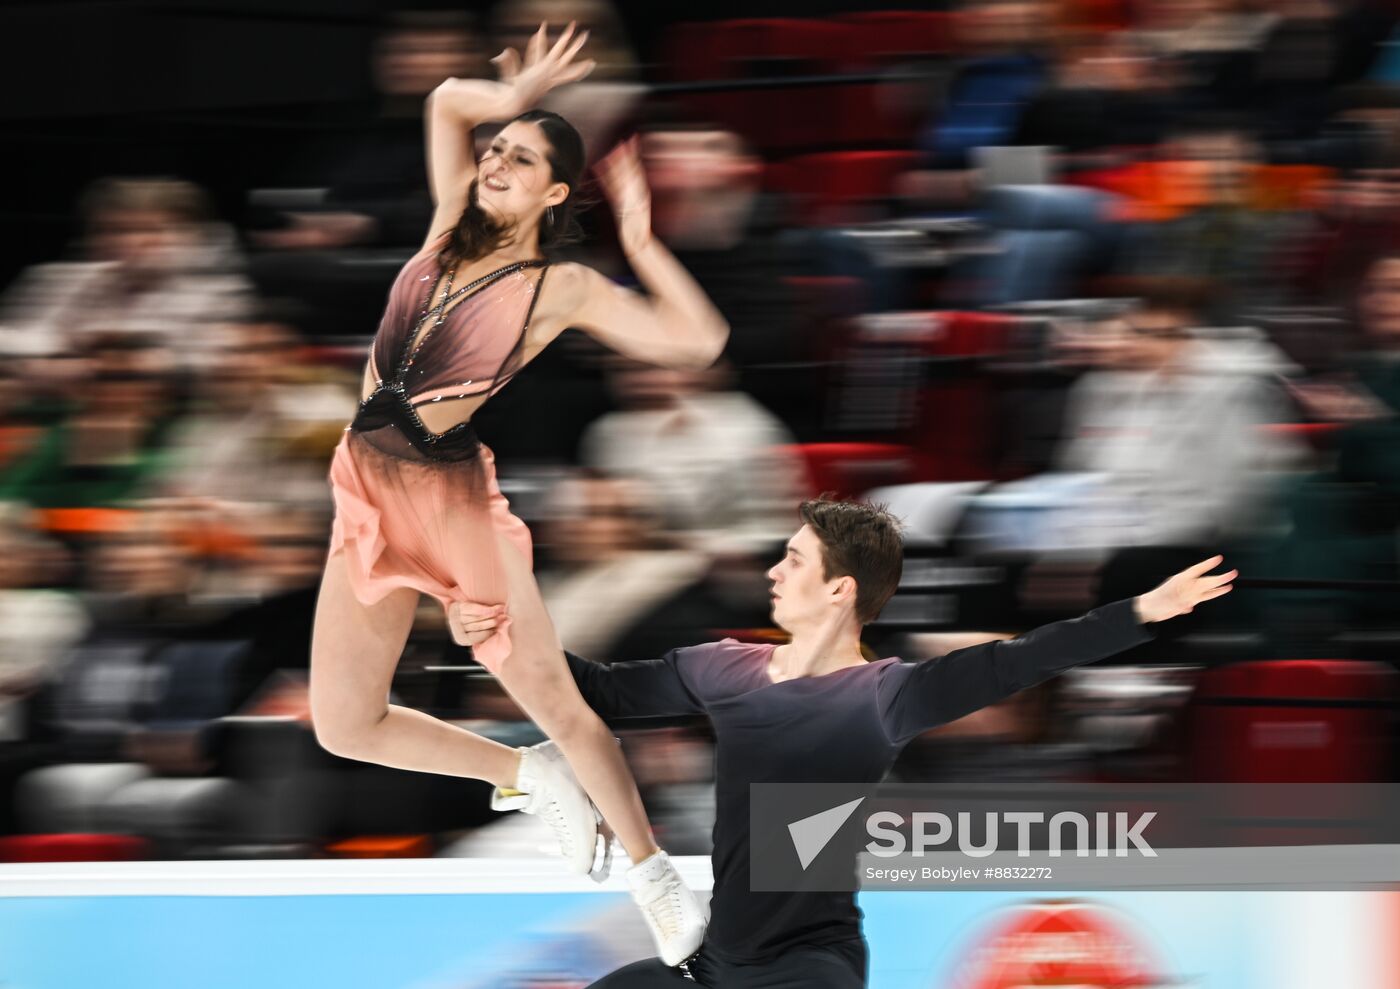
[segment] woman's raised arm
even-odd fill
[[[498,70],[500,81],[449,78],[433,90],[426,99],[424,112],[427,149],[428,181],[435,209],[424,247],[455,227],[466,207],[469,187],[477,172],[474,128],[481,123],[508,120],[527,110],[553,88],[585,78],[595,65],[594,61],[573,62],[587,38],[587,31],[575,38],[572,22],[551,48],[547,41],[547,25],[543,24],[527,45],[523,66],[519,53],[509,48],[492,60]]]
[[[712,365],[722,352],[729,335],[729,325],[702,288],[651,232],[650,197],[635,137],[614,150],[596,168],[614,210],[620,243],[635,274],[648,293],[646,297],[617,285],[591,269],[570,265],[572,278],[577,284],[578,305],[571,322],[605,345],[629,357],[651,364],[681,368],[704,368]]]

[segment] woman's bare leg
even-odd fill
[[[519,706],[562,751],[583,788],[588,793],[634,863],[642,862],[658,850],[632,775],[613,736],[595,712],[584,701],[570,673],[557,636],[526,560],[505,536],[498,536],[498,545],[507,576],[512,648],[497,677]]]
[[[514,786],[520,757],[515,750],[416,710],[387,703],[391,681],[412,625],[420,593],[406,587],[395,591],[373,606],[365,606],[353,595],[346,572],[343,549],[328,558],[317,602],[311,654],[310,701],[315,736],[325,749],[343,757],[404,769],[485,780],[499,786]]]

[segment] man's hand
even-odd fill
[[[1135,612],[1141,623],[1161,622],[1191,612],[1200,603],[1222,596],[1232,590],[1231,582],[1239,573],[1235,569],[1223,574],[1207,575],[1207,572],[1223,562],[1223,556],[1217,555],[1193,566],[1171,577],[1153,590],[1134,599]]]
[[[449,630],[455,643],[462,646],[474,646],[485,641],[495,633],[499,619],[507,613],[505,607],[500,605],[487,605],[476,602],[453,602],[447,610]]]

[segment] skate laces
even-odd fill
[[[675,936],[680,932],[684,907],[682,896],[682,885],[678,876],[672,869],[668,869],[667,874],[653,881],[652,886],[662,886],[662,890],[644,903],[645,909],[663,935],[668,938]]]
[[[548,784],[541,781],[544,799],[538,815],[551,829],[559,842],[563,855],[568,858],[573,852],[573,835],[561,806]]]

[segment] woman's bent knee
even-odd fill
[[[326,711],[318,711],[313,704],[311,715],[313,731],[318,744],[328,752],[339,757],[367,761],[375,728],[387,713],[387,709],[378,717],[348,717],[342,712],[331,713]]]
[[[569,677],[567,669],[556,671],[541,667],[526,668],[523,663],[512,671],[509,662],[501,677],[502,684],[530,718],[551,738],[563,746],[575,738],[583,738],[604,731],[600,719],[586,703]]]

